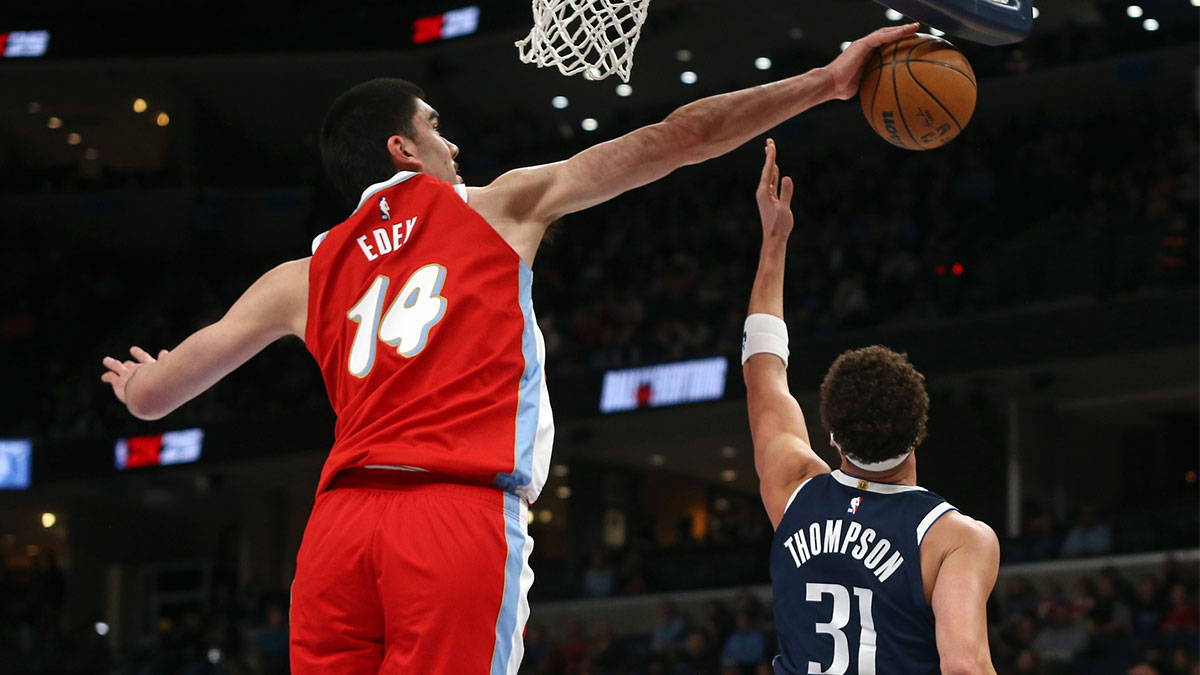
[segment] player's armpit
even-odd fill
[[[303,338],[307,316],[308,276],[309,258],[282,264],[263,275],[239,298],[221,320],[191,335],[178,346],[154,362],[141,367],[125,388],[126,403],[131,413],[142,419],[159,419],[204,391],[280,337],[292,334]]]
[[[996,535],[988,525],[951,511],[936,522],[927,534],[922,553],[930,545],[942,552],[930,603],[936,617],[936,638],[943,675],[995,675],[988,644],[986,604],[997,578],[1000,552]]]
[[[829,472],[829,467],[811,448],[805,419],[801,408],[788,389],[786,369],[779,358],[771,354],[762,353],[751,356],[743,367],[747,390],[747,404],[757,472],[760,483],[760,494],[773,527],[777,527],[783,515],[787,502],[798,485],[816,475]]]

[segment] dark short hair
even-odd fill
[[[843,452],[866,462],[877,462],[893,458],[920,444],[925,439],[929,400],[924,385],[924,376],[913,367],[904,354],[899,354],[885,347],[877,345],[844,352],[835,360],[822,383],[820,409],[823,426],[832,433]]]
[[[400,78],[378,78],[357,85],[337,97],[327,113],[320,133],[320,154],[327,174],[338,190],[351,204],[357,203],[361,193],[368,186],[388,179],[397,173],[385,143],[393,135],[415,137],[414,119],[418,99],[424,98],[424,92],[417,86]]]

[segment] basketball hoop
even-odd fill
[[[582,72],[587,79],[601,80],[616,72],[625,83],[629,81],[633,56],[650,0],[532,0],[534,25],[528,36],[516,43],[521,61],[542,67],[556,66],[563,75],[574,75]]]

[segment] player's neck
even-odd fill
[[[843,456],[840,469],[845,474],[873,482],[891,484],[916,486],[915,452],[899,466],[887,471],[878,472],[866,471],[854,465]]]

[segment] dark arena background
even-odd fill
[[[424,86],[470,185],[485,184],[507,169],[555,160],[658,119],[693,99],[802,72],[833,59],[842,43],[900,18],[865,0],[653,0],[627,87],[617,77],[595,82],[520,63],[513,43],[530,30],[527,2],[449,2],[81,3],[47,0],[0,13],[0,344],[4,358],[0,447],[0,674],[286,673],[289,583],[334,421],[318,369],[298,339],[277,343],[210,391],[158,423],[134,420],[101,381],[101,358],[139,344],[155,354],[217,318],[257,276],[282,261],[308,255],[311,238],[347,216],[321,166],[315,141],[325,109],[342,90],[374,76],[400,76]],[[1197,674],[1198,466],[1198,0],[1056,0],[1039,6],[1030,39],[1002,48],[957,41],[979,76],[979,104],[969,128],[945,148],[921,153],[892,148],[869,129],[856,100],[825,104],[775,129],[782,170],[798,182],[785,299],[792,339],[790,380],[818,440],[817,386],[841,350],[878,343],[905,352],[929,380],[929,437],[920,450],[920,482],[997,530],[1003,562],[990,606],[990,644],[998,673]],[[758,498],[738,350],[761,234],[753,195],[763,154],[757,142],[559,222],[536,259],[534,288],[558,430],[550,481],[531,512],[534,582],[522,674],[766,674],[775,649],[766,561],[771,529]]]

